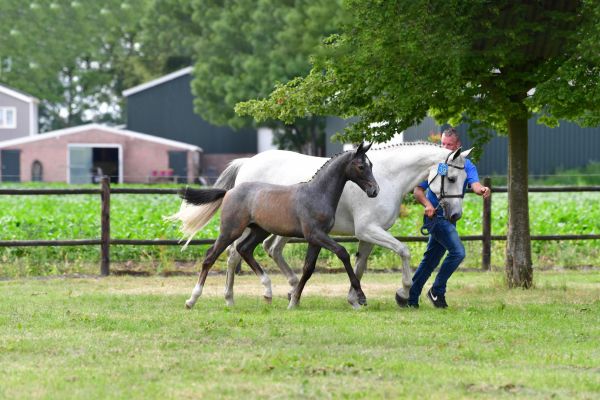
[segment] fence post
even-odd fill
[[[109,176],[103,176],[101,180],[101,275],[108,276],[110,272],[110,191]]]
[[[483,235],[482,244],[482,270],[490,270],[491,266],[491,246],[492,242],[491,237],[491,211],[492,195],[486,199],[483,199],[483,206],[482,237]],[[492,189],[492,182],[490,177],[485,177],[483,182],[484,186],[486,186]]]

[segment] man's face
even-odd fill
[[[446,149],[453,151],[458,149],[461,145],[461,143],[458,137],[453,135],[449,136],[442,134],[441,139],[441,145]]]

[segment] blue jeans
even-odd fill
[[[423,258],[412,279],[413,283],[409,293],[408,304],[418,304],[419,297],[426,282],[439,263],[444,254],[449,251],[439,270],[432,288],[432,292],[436,295],[445,295],[447,281],[463,260],[465,256],[465,250],[454,225],[446,219],[441,216],[435,215],[435,223],[431,229],[426,251]]]

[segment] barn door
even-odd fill
[[[69,147],[69,183],[74,184],[92,183],[93,171],[93,148],[89,147]]]
[[[1,150],[0,154],[1,164],[1,180],[5,182],[20,182],[20,150]]]
[[[182,182],[187,183],[187,175],[188,170],[187,165],[187,151],[168,151],[169,159],[169,168],[173,170],[173,175],[176,182]]]

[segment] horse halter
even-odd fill
[[[446,194],[444,187],[445,179],[450,179],[447,176],[448,168],[450,167],[458,169],[465,169],[464,165],[463,167],[448,163],[449,158],[452,153],[447,156],[445,163],[439,163],[436,175],[427,183],[431,191],[436,197],[438,201],[438,205],[436,207],[436,211],[442,204],[441,200],[445,198],[464,198],[464,193],[459,194],[455,195]],[[425,236],[429,235],[437,223],[437,219],[424,217],[424,221],[423,225],[420,230],[421,234]],[[439,176],[441,176],[441,187],[439,197],[431,188],[431,183]]]
[[[445,163],[439,163],[436,175],[427,183],[431,191],[436,197],[438,201],[438,208],[441,200],[445,198],[464,198],[464,193],[452,195],[446,194],[445,190],[445,180],[448,179],[447,176],[448,168],[451,167],[456,169],[460,169],[464,170],[465,167],[452,164],[448,162],[449,158],[452,153],[447,156]],[[439,196],[431,189],[431,185],[438,176],[442,177],[441,178],[441,187]]]

